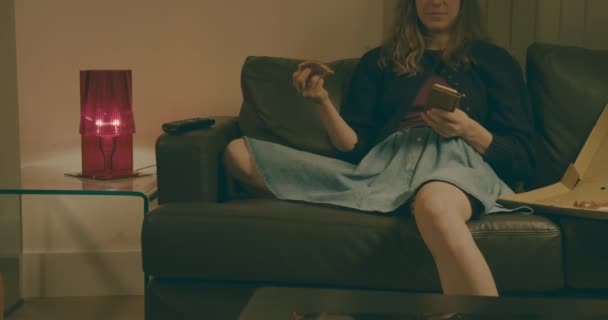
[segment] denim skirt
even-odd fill
[[[430,181],[440,181],[452,184],[480,202],[482,206],[480,214],[517,212],[532,213],[529,207],[506,208],[496,203],[497,198],[514,193],[496,174],[483,157],[461,138],[444,138],[428,127],[401,129],[394,133],[372,148],[368,154],[356,165],[344,161],[299,150],[278,144],[248,137],[244,138],[255,163],[269,190],[279,199],[332,205],[379,213],[394,213],[407,202],[421,186]]]

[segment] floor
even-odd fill
[[[131,320],[144,319],[144,300],[143,296],[128,296],[124,297],[85,297],[63,298],[53,298],[26,300],[24,305],[9,316],[4,320],[79,320],[83,319],[92,320],[105,320],[109,319],[116,320]]]

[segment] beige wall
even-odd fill
[[[496,43],[509,49],[523,64],[527,47],[535,41],[578,46],[600,49],[608,49],[608,37],[604,35],[608,27],[608,0],[480,0],[483,14],[483,20],[486,24],[489,32]],[[385,11],[384,32],[386,33],[393,19],[394,8],[399,0],[385,0]]]
[[[5,188],[14,188],[19,186],[19,130],[18,111],[16,61],[14,17],[13,1],[5,1],[0,1],[0,71],[0,108],[1,112],[0,121],[0,146],[2,146],[2,156],[0,156],[0,187]]]
[[[17,92],[16,56],[15,41],[14,14],[13,0],[9,1],[0,1],[0,123],[0,144],[1,148],[0,165],[0,188],[7,189],[15,189],[20,187],[20,172],[19,129]],[[20,249],[20,202],[17,196],[0,195],[0,260],[8,256],[17,257]],[[2,272],[2,265],[0,265],[0,272]]]
[[[133,70],[134,109],[136,120],[136,144],[152,147],[164,121],[196,116],[221,115],[236,115],[242,102],[239,78],[242,64],[247,55],[264,55],[328,60],[359,56],[366,50],[380,43],[382,32],[382,3],[377,0],[310,0],[305,2],[289,0],[228,1],[220,0],[55,0],[51,1],[18,0],[16,8],[22,160],[24,165],[49,158],[54,154],[69,149],[79,150],[78,118],[79,102],[79,70],[97,68],[129,68]]]

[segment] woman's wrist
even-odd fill
[[[493,135],[484,127],[476,121],[471,118],[465,127],[462,138],[468,143],[477,151],[482,155],[486,152],[493,140]]]
[[[315,104],[316,109],[319,111],[324,111],[328,109],[328,108],[332,108],[334,107],[333,104],[329,98],[328,94],[327,96],[324,97],[320,99],[319,103]]]
[[[333,105],[329,97],[329,95],[330,94],[326,93],[325,94],[321,96],[320,101],[320,105],[324,107],[333,107]]]
[[[469,118],[465,125],[463,127],[463,131],[461,135],[462,138],[466,141],[472,140],[475,135],[476,135],[476,131],[479,130],[477,126],[479,124],[474,120],[470,118]]]

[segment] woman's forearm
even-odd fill
[[[462,138],[470,144],[476,151],[482,155],[484,155],[489,147],[493,140],[493,135],[484,127],[476,121],[471,120],[466,131],[463,135]]]
[[[323,124],[334,147],[342,152],[347,152],[353,150],[358,140],[357,135],[353,129],[347,124],[338,112],[329,98],[323,101],[322,103],[315,106],[318,111]]]

